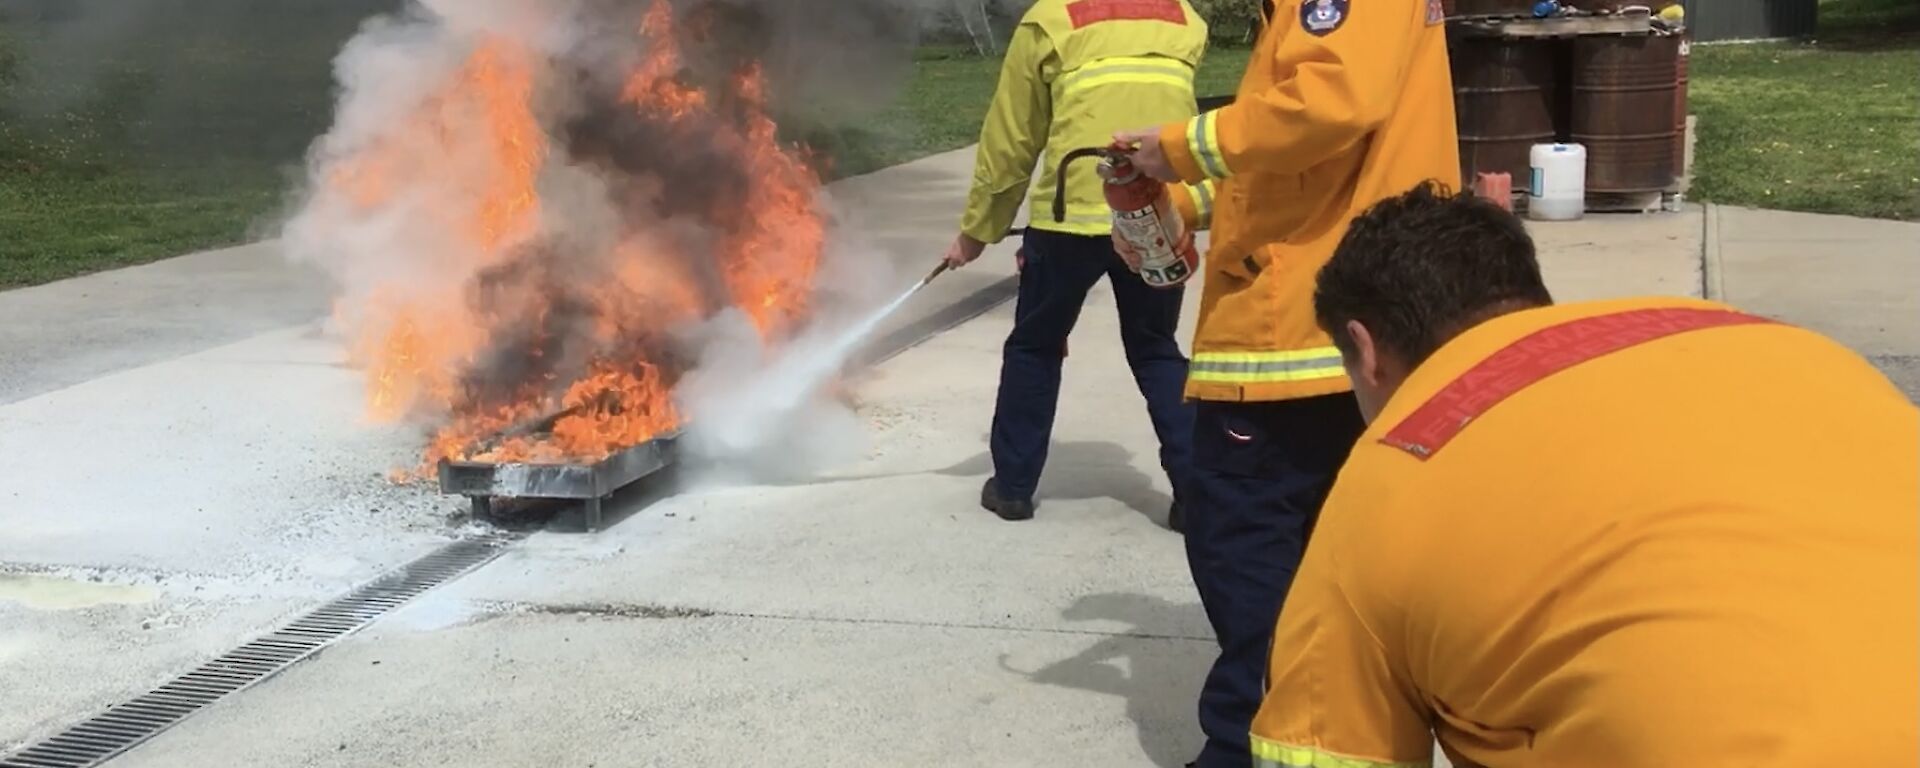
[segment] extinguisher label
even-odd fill
[[[1190,277],[1190,267],[1184,260],[1175,259],[1172,264],[1156,269],[1150,269],[1143,266],[1142,273],[1143,282],[1155,287],[1168,287],[1178,285]]]
[[[1121,231],[1122,236],[1140,252],[1144,262],[1149,262],[1162,257],[1161,252],[1171,250],[1161,227],[1156,211],[1151,207],[1132,211],[1116,211],[1114,217],[1115,227]]]
[[[1181,257],[1176,244],[1172,241],[1156,206],[1113,213],[1114,228],[1140,257],[1140,275],[1145,282],[1156,287],[1166,287],[1180,284],[1189,277],[1190,267]]]

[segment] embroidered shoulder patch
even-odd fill
[[[1177,0],[1077,0],[1066,7],[1073,27],[1077,29],[1100,22],[1133,20],[1160,21],[1183,25],[1188,24],[1185,11]]]
[[[1349,5],[1347,0],[1303,0],[1300,6],[1300,19],[1303,30],[1315,36],[1325,36],[1342,26],[1347,17]]]

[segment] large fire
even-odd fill
[[[676,332],[730,307],[746,314],[766,345],[780,342],[804,322],[826,235],[816,200],[821,181],[801,149],[781,144],[768,106],[763,72],[749,56],[700,70],[686,49],[701,42],[712,19],[678,17],[666,0],[656,0],[638,21],[624,72],[613,78],[499,30],[464,33],[461,63],[409,102],[403,118],[325,141],[315,160],[316,187],[299,223],[320,247],[367,250],[335,314],[352,338],[351,359],[366,371],[369,410],[379,419],[425,418],[436,426],[423,460],[592,461],[679,427],[672,389],[688,365],[674,345]],[[373,233],[356,242],[323,231],[330,227]]]

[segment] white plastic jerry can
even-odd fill
[[[1586,149],[1582,144],[1533,144],[1530,153],[1531,176],[1528,191],[1528,218],[1556,222],[1583,218],[1585,198]]]

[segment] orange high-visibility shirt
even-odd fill
[[[1366,433],[1337,480],[1279,622],[1267,698],[1253,725],[1254,751],[1262,766],[1426,765],[1435,734],[1458,766],[1588,766],[1912,766],[1920,755],[1920,412],[1864,359],[1820,335],[1697,300],[1642,299],[1547,307],[1501,317],[1467,331],[1420,365]]]
[[[1458,143],[1442,0],[1288,0],[1278,3],[1253,52],[1232,104],[1162,128],[1161,147],[1186,184],[1174,186],[1175,202],[1190,221],[1211,228],[1186,394],[1193,399],[1228,402],[1288,400],[1348,391],[1338,351],[1315,322],[1312,299],[1316,274],[1331,256],[1353,218],[1376,203],[1431,179],[1459,189]]]

